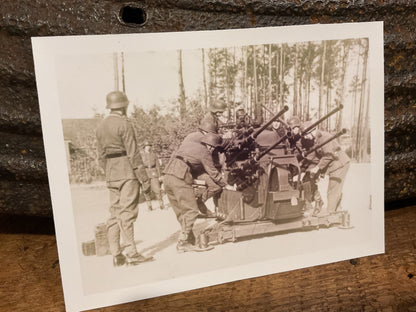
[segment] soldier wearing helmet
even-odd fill
[[[215,148],[220,146],[222,140],[219,135],[212,133],[206,133],[201,140],[197,142],[190,140],[186,137],[176,152],[172,156],[164,171],[165,175],[164,182],[166,193],[179,222],[181,227],[181,233],[178,240],[177,248],[178,252],[195,251],[208,250],[195,245],[195,236],[193,232],[193,225],[199,214],[198,204],[203,203],[209,196],[213,196],[221,192],[222,188],[228,186],[222,175],[215,166],[213,161],[212,152]],[[208,181],[206,191],[197,198],[193,188],[193,179],[200,177],[206,173],[206,181]]]
[[[219,123],[220,123],[219,119],[223,114],[227,107],[224,103],[213,103],[209,108],[208,112],[204,117],[201,122],[201,124],[207,124],[213,125],[213,130],[215,130],[211,132],[218,133],[219,127]],[[212,131],[207,131],[210,132]]]
[[[293,116],[289,118],[288,122],[288,126],[289,126],[292,133],[292,134],[296,135],[299,134],[300,130],[301,123],[299,117],[295,116]]]
[[[155,195],[157,200],[158,200],[160,209],[165,209],[161,189],[160,181],[161,176],[159,160],[156,155],[152,149],[152,145],[149,141],[145,141],[143,145],[143,149],[141,152],[141,154],[146,171],[147,174],[150,180],[151,190]],[[150,193],[145,194],[145,197],[147,204],[149,210],[153,210],[152,203],[152,197]]]
[[[329,179],[327,191],[327,206],[323,206],[320,211],[316,213],[319,216],[325,216],[333,213],[340,209],[344,182],[350,166],[350,160],[346,153],[341,148],[337,140],[332,140],[315,151],[313,155],[317,161],[315,165],[310,169],[309,169],[312,174],[316,174],[319,172],[328,175]],[[311,131],[311,134],[314,138],[314,147],[322,145],[322,143],[326,142],[332,137],[330,133],[322,130]]]
[[[133,127],[126,117],[126,113],[129,102],[126,94],[120,91],[109,92],[106,98],[106,108],[110,110],[110,114],[101,122],[96,131],[97,141],[97,147],[100,163],[105,172],[106,180],[110,195],[110,216],[106,223],[110,250],[113,257],[113,266],[120,266],[125,264],[136,265],[142,262],[151,260],[151,258],[147,258],[137,252],[134,236],[134,223],[138,214],[138,207],[140,188],[141,186],[145,193],[150,190],[149,178],[146,173],[140,153],[136,143],[136,139]],[[126,246],[123,255],[120,243],[120,234]]]
[[[317,182],[319,181],[319,175],[313,174],[312,175],[310,171],[319,161],[315,153],[311,153],[306,156],[306,154],[315,144],[316,128],[309,129],[312,125],[312,121],[305,121],[300,125],[300,129],[302,136],[298,142],[298,146],[299,146],[302,153],[299,157],[302,161],[300,162],[301,166],[301,170],[305,173],[302,180],[304,192],[305,192],[305,198],[307,206],[313,210],[313,214],[316,215],[321,211],[324,204],[322,198],[321,194],[318,188]],[[306,129],[309,132],[305,133]]]

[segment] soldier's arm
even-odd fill
[[[100,142],[98,132],[96,135],[97,141],[97,148],[99,166],[104,170],[105,173],[106,165],[106,161],[105,152]]]
[[[333,154],[331,153],[327,153],[323,155],[323,156],[320,160],[318,164],[318,168],[319,166],[320,170],[323,170],[325,168],[335,159]]]
[[[335,150],[333,142],[329,142],[329,143],[323,146],[317,154],[319,155],[319,162],[317,166],[318,166],[320,170],[322,170],[328,166],[331,162],[335,160],[335,156],[334,154]],[[320,145],[321,143],[326,141],[330,135],[329,133],[323,132],[319,134],[318,135],[318,139],[317,137],[316,145]]]
[[[155,158],[156,168],[158,176],[159,178],[161,175],[160,165],[159,158],[156,154],[157,153],[151,152],[154,154]]]
[[[125,147],[127,156],[129,159],[133,169],[135,172],[136,176],[141,183],[145,183],[149,180],[144,165],[140,152],[137,146],[136,139],[133,127],[129,122],[126,122],[120,134]]]
[[[221,172],[217,169],[213,161],[212,155],[207,150],[207,153],[203,155],[202,160],[202,164],[206,172],[213,180],[217,184],[222,187],[226,186],[227,184],[223,177],[222,176]]]

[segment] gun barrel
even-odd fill
[[[278,112],[278,113],[262,126],[262,127],[252,134],[252,136],[254,139],[262,132],[268,127],[276,120],[285,113],[289,109],[287,105],[285,105],[282,110]]]
[[[330,142],[334,140],[347,132],[347,131],[344,127],[343,129],[323,142],[320,144],[314,147],[310,150],[306,152],[304,156],[306,156],[314,152]]]
[[[300,136],[298,137],[300,138],[305,135],[314,128],[321,122],[342,109],[343,109],[343,105],[339,105],[338,107],[331,111],[330,112],[319,119],[310,126],[303,131],[302,131]],[[266,150],[256,157],[256,160],[259,160],[267,154],[273,149],[288,138],[289,136],[286,134],[275,143]]]
[[[314,128],[323,121],[328,118],[342,109],[343,109],[343,105],[339,105],[338,107],[331,111],[330,112],[319,119],[310,126],[302,131],[301,134],[303,136],[306,134]]]
[[[287,123],[282,119],[281,118],[277,118],[276,120],[282,123],[286,128],[289,127]],[[262,104],[260,104],[266,111],[273,115],[274,113],[264,105]]]

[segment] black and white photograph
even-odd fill
[[[78,311],[133,301],[244,279],[376,254],[384,253],[384,153],[383,121],[384,101],[383,72],[383,23],[374,22],[171,33],[59,37],[38,37],[32,39],[43,134],[66,307],[68,311]]]

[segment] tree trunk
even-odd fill
[[[319,94],[319,100],[318,117],[320,118],[322,115],[322,108],[323,102],[322,104],[323,97],[324,81],[325,67],[326,47],[326,41],[323,41],[323,49],[321,57],[321,73],[320,77]],[[319,126],[320,130],[322,127],[320,124]]]
[[[118,91],[119,89],[119,78],[118,61],[118,55],[119,54],[115,53],[113,55],[114,74],[114,91]]]
[[[352,139],[353,137],[352,144],[352,158],[356,158],[357,142],[355,138],[358,130],[358,125],[356,121],[357,119],[356,112],[357,108],[357,104],[358,84],[359,64],[359,60],[357,56],[356,76],[355,74],[355,76],[353,90],[353,108],[351,124],[352,126]],[[361,48],[359,45],[359,47],[358,56],[361,52]]]
[[[282,43],[280,54],[280,88],[279,92],[280,97],[279,106],[280,104],[280,109],[282,109],[284,105],[284,98],[283,94],[284,90],[284,52],[283,50],[284,46]]]
[[[122,90],[125,94],[126,93],[125,84],[125,73],[124,69],[125,71],[124,62],[124,52],[121,52],[121,68],[122,84]]]
[[[341,79],[340,86],[341,84],[340,96],[340,100],[341,104],[345,104],[343,102],[345,94],[345,83],[346,71],[349,55],[349,43],[344,42],[343,44],[342,55],[342,70]],[[342,122],[343,114],[343,110],[340,110],[337,114],[337,122],[336,126],[337,128],[337,132],[341,130],[343,126],[343,120]]]
[[[248,59],[248,48],[246,47],[242,47],[242,51],[244,59],[244,69],[243,88],[243,95],[245,110],[248,111],[249,109],[248,86],[247,77],[248,65],[247,67]]]
[[[367,79],[366,76],[367,68],[368,46],[367,42],[365,42],[364,53],[364,57],[362,71],[361,87],[360,98],[359,111],[357,129],[357,160],[360,161],[362,160],[362,144],[361,144],[363,140],[363,116],[365,102],[366,90],[366,83]]]
[[[298,115],[298,91],[297,89],[298,85],[297,86],[298,79],[298,71],[297,73],[298,67],[298,44],[295,44],[295,55],[294,74],[294,85],[293,90],[293,111],[294,115]]]
[[[230,100],[230,87],[229,82],[228,63],[228,53],[226,48],[224,49],[225,61],[225,91],[227,111],[227,119],[230,120],[231,114],[230,103],[229,98]]]
[[[206,79],[205,62],[205,52],[203,48],[202,49],[201,51],[202,55],[202,60],[203,78],[204,96],[204,103],[206,109],[208,106],[208,101],[207,88]]]
[[[258,94],[257,75],[257,68],[256,51],[255,46],[253,46],[253,71],[254,89],[254,113],[256,118],[257,118],[258,108],[257,110],[258,102]]]
[[[180,49],[178,54],[179,62],[179,86],[180,92],[179,97],[180,111],[180,115],[181,119],[184,118],[184,117],[186,113],[186,101],[185,90],[183,81],[182,64],[182,52]]]
[[[271,110],[269,111],[273,111],[272,104],[272,59],[271,46],[269,43],[268,48],[268,108]],[[272,117],[271,115],[270,118]]]

